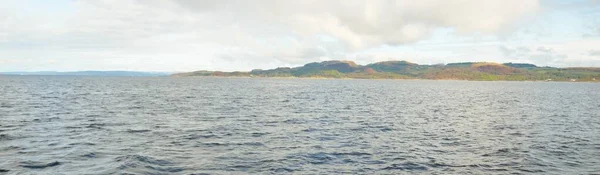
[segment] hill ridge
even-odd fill
[[[249,72],[239,71],[232,72],[214,71],[197,71],[184,73],[172,74],[171,76],[177,77],[198,76],[250,77],[295,77],[318,78],[346,78],[369,79],[437,79],[460,80],[482,80],[493,81],[497,80],[520,81],[593,81],[600,80],[600,68],[588,67],[561,68],[549,67],[539,67],[533,64],[527,63],[513,63],[477,62],[461,62],[444,64],[428,65],[422,65],[402,60],[381,61],[364,65],[359,65],[352,61],[344,60],[328,60],[330,61],[314,62],[308,63],[302,66],[294,67],[280,67],[273,69],[255,69]]]

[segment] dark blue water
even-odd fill
[[[0,76],[0,174],[203,174],[395,174],[412,173],[435,174],[589,174],[600,173],[600,83],[430,81],[408,80],[321,80],[299,79],[211,78],[120,78],[100,77]]]

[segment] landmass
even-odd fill
[[[240,71],[229,72],[217,71],[200,71],[172,74],[173,77],[206,76],[229,77],[288,77],[311,78],[342,78],[365,79],[422,79],[445,80],[462,80],[495,81],[501,80],[508,81],[595,81],[600,80],[600,68],[596,67],[573,67],[567,68],[545,67],[539,67],[533,64],[523,63],[504,63],[482,62],[468,62],[430,65],[422,65],[405,61],[388,61],[380,62],[364,65],[359,65],[352,61],[325,61],[309,63],[298,67],[282,67],[266,70],[256,69],[248,72]]]

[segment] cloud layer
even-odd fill
[[[97,0],[93,1],[66,1],[60,6],[48,8],[35,8],[35,2],[11,1],[4,2],[4,8],[0,7],[0,61],[5,64],[1,69],[15,69],[6,65],[21,65],[28,69],[102,69],[152,70],[183,71],[202,69],[247,70],[254,68],[266,68],[297,65],[308,62],[332,59],[352,59],[358,62],[387,59],[367,55],[412,56],[412,58],[401,58],[425,63],[435,61],[445,62],[445,58],[469,55],[468,48],[458,54],[449,51],[452,47],[436,48],[439,55],[422,53],[430,48],[420,46],[421,42],[433,40],[462,43],[461,38],[471,39],[482,37],[500,38],[513,35],[525,23],[544,10],[540,2],[533,0],[459,0],[455,1],[435,0],[412,1],[372,0],[327,1],[310,0],[298,1],[259,0],[255,1],[220,0]],[[400,47],[375,54],[369,53],[384,47]],[[512,56],[506,52],[517,52],[504,49],[497,57]],[[532,48],[531,51],[539,52],[552,51],[544,48]],[[476,44],[482,50],[491,50],[489,46]],[[440,30],[449,31],[445,35],[435,36]],[[404,47],[420,47],[411,51]]]

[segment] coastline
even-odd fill
[[[575,83],[600,83],[600,81],[560,81],[552,80],[554,81],[536,80],[480,80],[458,79],[434,79],[412,78],[395,78],[397,79],[391,78],[357,78],[345,77],[341,78],[329,77],[295,77],[297,76],[289,77],[273,77],[257,76],[253,77],[245,76],[165,76],[171,78],[223,78],[228,79],[226,78],[237,79],[237,78],[244,79],[294,79],[317,80],[396,80],[400,81],[407,80],[433,81],[462,81],[485,82],[545,82],[552,83],[550,82]]]
[[[541,67],[532,64],[522,63],[467,62],[450,63],[441,65],[421,65],[405,61],[387,61],[379,62],[363,65],[359,65],[351,61],[337,60],[317,62],[308,63],[302,66],[294,67],[280,67],[273,69],[261,70],[263,69],[254,69],[250,71],[232,71],[234,72],[201,70],[197,71],[178,73],[169,75],[173,77],[207,76],[214,77],[238,77],[291,78],[314,79],[391,79],[395,80],[402,79],[414,80],[418,79],[431,80],[455,80],[478,81],[512,81],[557,82],[598,82],[600,79],[600,68],[594,67],[573,67],[569,68]]]

